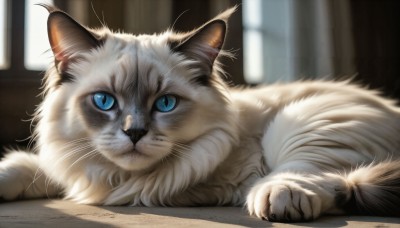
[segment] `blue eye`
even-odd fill
[[[165,95],[158,98],[155,103],[155,107],[157,111],[162,112],[169,112],[173,110],[177,105],[177,99],[175,96],[171,95]]]
[[[103,92],[95,92],[93,96],[93,102],[96,107],[100,109],[100,110],[107,111],[113,108],[116,102],[115,98],[111,95],[107,93]]]

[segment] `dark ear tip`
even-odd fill
[[[59,16],[68,16],[66,17],[70,18],[67,14],[62,11],[56,10],[51,12],[50,13],[48,17],[49,21],[50,19],[51,18]]]
[[[39,4],[34,4],[42,7],[44,7],[49,13],[49,18],[48,16],[49,20],[54,15],[61,15],[70,17],[69,16],[69,15],[63,11],[58,8],[54,6],[42,3],[37,3]]]
[[[57,7],[43,3],[39,3],[35,4],[35,5],[43,7],[50,13],[57,12],[55,11],[60,11]]]
[[[49,13],[47,24],[48,22],[48,26],[55,25],[59,22],[65,19],[66,19],[76,24],[78,24],[78,26],[82,26],[72,18],[68,14],[63,11],[60,10],[56,8],[53,8],[56,10],[50,11],[49,10],[50,15]]]
[[[237,5],[234,6],[224,11],[218,15],[213,19],[218,20],[223,20],[221,21],[227,22],[232,15],[236,12],[239,6]]]

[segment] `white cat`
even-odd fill
[[[35,134],[36,148],[34,152],[10,151],[0,163],[0,196],[5,200],[61,196],[79,203],[103,205],[186,206],[221,205],[246,206],[251,214],[263,219],[282,222],[312,220],[324,213],[355,213],[391,216],[400,216],[400,110],[393,102],[347,82],[301,82],[248,89],[228,87],[220,77],[223,72],[217,59],[227,54],[221,50],[225,37],[227,20],[235,9],[229,9],[195,31],[180,34],[170,31],[157,35],[135,35],[111,32],[106,28],[95,30],[84,28],[63,12],[47,6],[50,13],[48,20],[49,40],[56,60],[45,76],[44,99],[35,116]]]

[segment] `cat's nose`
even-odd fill
[[[123,130],[123,131],[126,135],[130,137],[130,138],[134,145],[135,144],[145,135],[146,135],[148,131],[144,129],[136,129],[135,128],[131,129]]]

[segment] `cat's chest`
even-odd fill
[[[214,182],[219,183],[223,185],[232,185],[237,187],[241,190],[246,191],[249,186],[260,177],[264,176],[268,171],[268,167],[267,167],[263,156],[261,143],[260,142],[260,137],[256,136],[251,137],[246,137],[241,140],[239,145],[235,147],[225,161],[221,163],[217,170],[213,174],[211,179],[213,183]]]

